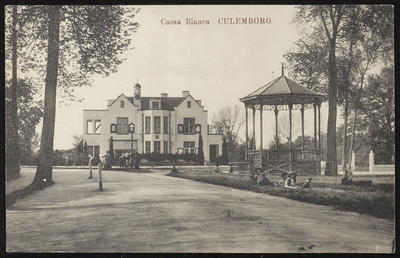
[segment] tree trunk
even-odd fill
[[[354,170],[356,168],[351,168],[352,153],[353,151],[354,145],[355,131],[357,115],[357,108],[355,108],[354,113],[353,123],[352,128],[352,132],[350,145],[349,156],[349,170],[352,169]]]
[[[44,110],[43,125],[39,157],[39,162],[35,176],[32,185],[39,186],[51,185],[53,183],[52,178],[52,163],[53,147],[55,123],[56,107],[56,91],[57,85],[58,65],[59,43],[59,22],[60,6],[53,5],[48,7],[49,29],[48,49],[47,68],[46,67],[47,72],[45,86],[45,95]]]
[[[343,137],[343,141],[342,158],[342,169],[345,164],[346,166],[346,159],[347,151],[346,153],[347,147],[347,135],[348,119],[348,115],[349,103],[347,99],[346,101],[344,111],[344,122]]]
[[[12,41],[12,75],[11,98],[11,126],[10,135],[7,135],[6,168],[6,179],[10,179],[14,178],[19,177],[20,173],[20,156],[19,137],[18,132],[19,128],[18,123],[18,94],[17,71],[17,11],[17,7],[16,5],[13,6]]]
[[[326,175],[337,175],[337,160],[336,137],[336,127],[337,105],[337,83],[336,81],[337,75],[335,51],[336,45],[336,38],[334,37],[330,40],[329,63],[329,68],[328,66],[329,74],[328,95],[329,105],[329,109],[327,129],[327,162],[328,160]]]

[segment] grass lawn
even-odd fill
[[[394,205],[395,199],[394,180],[389,176],[357,176],[352,180],[372,180],[372,187],[365,187],[349,185],[341,185],[341,177],[316,176],[312,176],[311,188],[302,190],[290,189],[278,185],[279,175],[271,175],[267,176],[276,186],[259,186],[252,182],[249,175],[245,175],[216,173],[209,171],[194,171],[186,170],[168,174],[170,176],[188,179],[218,185],[225,186],[283,197],[309,203],[331,206],[338,209],[366,214],[385,219],[394,220]],[[304,183],[309,176],[298,176],[296,184],[300,186]]]

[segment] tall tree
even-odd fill
[[[199,134],[199,141],[198,150],[197,161],[199,165],[204,165],[204,160],[205,160],[204,156],[203,145],[203,141],[202,136],[203,135]]]
[[[18,129],[18,111],[17,100],[18,96],[17,75],[17,7],[13,5],[12,12],[12,34],[11,38],[12,54],[12,77],[11,92],[10,111],[9,115],[11,119],[10,124],[11,130],[9,130],[9,134],[7,136],[8,139],[6,147],[6,178],[8,179],[18,177],[20,172],[20,154]]]
[[[22,38],[26,41],[25,47],[29,53],[25,61],[24,70],[34,69],[39,77],[45,74],[45,93],[43,126],[39,156],[39,163],[32,186],[39,188],[53,183],[52,176],[52,163],[56,102],[57,89],[64,97],[73,99],[73,86],[79,86],[90,85],[90,75],[95,74],[101,74],[107,76],[112,72],[116,72],[118,67],[123,62],[122,53],[129,49],[131,33],[136,31],[138,24],[131,21],[137,12],[133,7],[95,5],[91,6],[53,6],[23,6],[21,14],[27,27],[31,29],[31,34],[27,34]],[[47,65],[41,70],[43,62]]]

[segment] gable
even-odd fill
[[[111,109],[118,108],[122,108],[122,104],[124,107],[125,108],[130,107],[134,107],[133,103],[123,94],[121,94],[118,98],[113,101],[109,106],[108,104],[108,109],[113,108]],[[124,103],[121,103],[122,102]]]

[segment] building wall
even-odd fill
[[[124,146],[128,153],[130,150],[131,138],[131,134],[123,134],[111,133],[110,129],[110,125],[117,122],[117,117],[128,117],[128,124],[132,122],[135,124],[135,132],[133,136],[134,146],[135,151],[141,153],[146,152],[145,143],[150,140],[150,152],[154,152],[154,141],[160,141],[160,152],[164,154],[164,144],[168,141],[168,153],[177,153],[179,148],[184,148],[184,141],[195,142],[195,148],[198,148],[199,138],[199,134],[186,134],[178,133],[178,124],[184,124],[184,118],[195,118],[195,124],[200,124],[203,141],[203,149],[205,157],[205,161],[209,161],[210,156],[209,149],[209,144],[219,145],[218,155],[222,155],[222,139],[220,135],[208,135],[207,129],[208,113],[204,108],[197,103],[191,95],[187,95],[187,97],[174,111],[162,110],[147,110],[141,111],[135,106],[122,94],[113,103],[109,102],[107,110],[84,110],[83,115],[83,137],[87,142],[88,146],[100,146],[100,156],[103,156],[109,148],[109,140],[112,135],[114,142],[114,149],[118,149],[118,146]],[[100,134],[87,134],[87,119],[97,120],[101,120],[101,129]],[[154,134],[154,117],[159,115],[161,122],[161,134]],[[168,134],[164,134],[164,117],[169,117],[169,130]],[[150,117],[150,133],[145,133],[145,121],[146,117]],[[191,106],[189,109],[186,101],[191,101]],[[121,101],[124,101],[124,107],[121,107]]]

